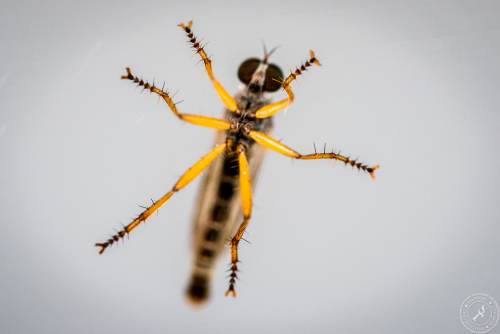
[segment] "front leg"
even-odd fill
[[[313,64],[320,66],[320,62],[315,56],[314,52],[310,49],[310,55],[309,59],[300,66],[295,69],[295,71],[291,72],[283,82],[282,85],[283,88],[287,94],[287,97],[284,99],[264,106],[259,109],[255,112],[255,118],[268,118],[283,110],[287,107],[292,103],[294,99],[294,95],[291,88],[290,84],[309,67]]]
[[[192,21],[189,21],[187,25],[181,22],[178,26],[185,31],[189,40],[193,47],[200,56],[204,64],[206,72],[214,87],[219,97],[227,109],[233,112],[237,111],[237,106],[236,102],[223,86],[216,78],[214,74],[212,69],[211,60],[207,55],[204,48],[196,38],[192,30]]]

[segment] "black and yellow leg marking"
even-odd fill
[[[179,112],[177,108],[175,103],[167,92],[143,80],[132,74],[131,69],[127,67],[126,69],[127,73],[120,78],[130,80],[147,90],[158,95],[163,98],[166,103],[172,112],[180,119],[187,122],[195,125],[218,129],[222,130],[226,130],[230,128],[230,124],[228,121],[221,119],[207,116],[190,114],[183,113]]]
[[[321,65],[319,61],[315,56],[314,52],[310,49],[310,55],[309,59],[302,64],[289,74],[282,84],[283,88],[287,94],[287,98],[273,103],[268,104],[262,107],[255,112],[255,118],[266,118],[271,117],[277,113],[283,110],[287,107],[292,103],[294,99],[294,95],[290,86],[291,82],[293,81],[313,64],[319,66]]]
[[[252,192],[250,172],[244,148],[241,145],[238,149],[239,172],[240,194],[241,204],[243,216],[243,220],[238,230],[232,239],[230,244],[231,246],[231,261],[229,286],[225,294],[226,296],[230,295],[234,297],[236,296],[235,284],[237,277],[237,270],[238,272],[237,263],[239,262],[238,257],[238,245],[249,222],[251,216],[252,206]]]
[[[143,222],[166,202],[170,199],[174,193],[180,190],[190,183],[194,179],[207,167],[211,164],[211,162],[223,152],[225,151],[226,143],[218,145],[198,161],[183,174],[169,192],[164,195],[147,208],[130,223],[124,227],[118,232],[106,241],[102,243],[96,243],[95,246],[100,248],[99,254],[102,254],[106,248],[121,239],[128,234]]]
[[[213,72],[212,68],[211,59],[207,55],[204,48],[196,38],[192,30],[192,21],[190,21],[186,24],[182,23],[182,22],[177,25],[184,30],[192,46],[199,55],[204,63],[205,68],[209,78],[211,81],[219,97],[227,109],[233,112],[237,111],[237,104],[234,99],[216,78]]]
[[[292,158],[304,160],[327,159],[337,160],[363,171],[368,172],[371,178],[375,180],[375,176],[374,172],[380,167],[379,165],[369,166],[347,156],[345,156],[335,153],[316,153],[303,155],[299,153],[275,139],[261,132],[255,131],[249,131],[248,135],[258,143],[265,147],[281,154]]]

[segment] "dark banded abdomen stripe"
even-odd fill
[[[198,273],[194,273],[191,277],[191,279],[187,289],[186,294],[190,301],[197,304],[205,302],[209,296],[209,277],[205,274]]]
[[[229,154],[224,157],[222,163],[221,174],[218,179],[219,181],[216,187],[214,204],[210,209],[210,216],[211,220],[204,226],[203,238],[196,251],[196,257],[195,264],[203,268],[210,268],[214,260],[217,256],[220,250],[221,238],[225,237],[223,232],[229,216],[232,209],[232,205],[235,205],[235,196],[237,188],[239,168],[238,161],[233,155]]]

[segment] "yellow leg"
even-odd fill
[[[207,55],[203,47],[196,38],[192,30],[192,21],[189,21],[188,24],[181,23],[177,25],[186,32],[189,41],[193,47],[200,56],[204,64],[207,74],[213,85],[219,97],[227,109],[233,112],[237,111],[237,106],[236,102],[230,94],[226,90],[222,85],[215,77],[212,69],[211,60]]]
[[[255,112],[255,118],[267,118],[272,116],[288,107],[290,103],[292,103],[294,99],[294,95],[289,84],[305,71],[313,64],[320,66],[320,62],[315,56],[314,52],[310,49],[310,56],[308,60],[299,67],[296,68],[294,72],[291,72],[283,82],[282,85],[283,88],[287,94],[287,98],[264,106],[259,109]]]
[[[172,112],[180,119],[189,123],[201,126],[223,130],[226,130],[230,128],[230,123],[226,120],[210,117],[208,116],[180,113],[177,108],[175,103],[167,92],[143,80],[132,74],[131,69],[127,67],[126,69],[127,73],[120,78],[130,80],[147,89],[163,98]]]
[[[252,194],[250,173],[247,159],[245,153],[244,148],[240,146],[238,149],[239,169],[240,196],[243,215],[243,221],[235,235],[231,241],[231,265],[230,270],[231,270],[229,286],[225,294],[226,296],[230,295],[236,297],[235,284],[237,277],[238,250],[238,245],[249,222],[251,216],[252,206]]]
[[[380,167],[379,165],[369,166],[355,160],[350,159],[350,157],[341,155],[336,153],[316,153],[304,155],[297,152],[284,144],[269,136],[261,132],[255,131],[249,131],[248,135],[258,143],[267,148],[289,157],[303,160],[326,159],[331,159],[341,161],[352,166],[369,173],[371,178],[375,179],[374,172]]]
[[[182,189],[188,184],[214,160],[218,156],[223,152],[224,152],[226,144],[219,144],[207,154],[198,161],[183,174],[169,192],[156,201],[138,216],[130,223],[106,241],[102,243],[96,243],[95,246],[100,247],[99,254],[103,253],[105,249],[122,238],[133,230],[148,218],[152,214],[157,210],[176,192]]]

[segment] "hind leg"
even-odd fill
[[[231,241],[231,261],[229,286],[225,294],[226,296],[230,295],[234,297],[236,296],[235,285],[237,277],[237,270],[238,272],[237,263],[239,262],[238,253],[238,245],[250,220],[252,208],[252,191],[249,167],[244,148],[241,145],[238,149],[239,173],[240,192],[241,204],[243,215],[243,221]]]
[[[168,192],[146,209],[130,223],[107,240],[105,242],[97,243],[94,245],[99,248],[99,254],[101,254],[110,246],[128,234],[142,223],[172,197],[174,193],[180,190],[186,186],[195,178],[207,167],[209,166],[214,159],[225,151],[226,143],[217,145],[217,146],[204,156],[183,174],[169,192]]]

